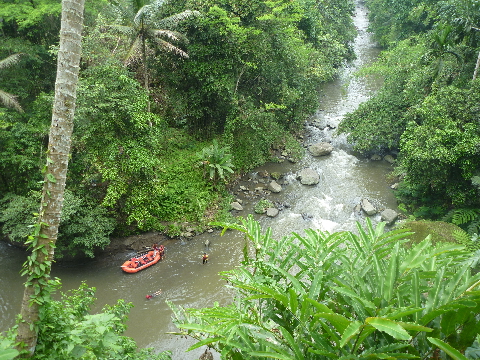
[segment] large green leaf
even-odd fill
[[[416,245],[410,250],[405,258],[402,262],[399,267],[399,271],[402,273],[418,267],[429,257],[432,255],[427,250],[431,245],[430,236],[421,242]]]
[[[357,321],[352,321],[348,326],[343,333],[340,342],[339,347],[344,347],[353,337],[359,333],[361,329],[363,324],[361,322]]]
[[[13,349],[0,349],[0,360],[10,360],[15,358],[19,353],[17,350]]]
[[[396,339],[401,340],[409,340],[412,338],[405,329],[397,322],[388,319],[375,317],[371,317],[366,319],[366,323],[371,325],[380,331],[387,333]]]
[[[383,291],[383,295],[384,299],[388,302],[392,299],[396,286],[396,282],[398,275],[398,262],[400,247],[400,243],[397,242],[394,246],[390,254],[389,263],[386,274],[384,274],[385,279],[384,284]]]
[[[430,337],[426,338],[433,344],[435,345],[449,355],[452,359],[457,360],[467,360],[467,358],[457,350],[448,344],[439,339]]]
[[[318,313],[314,315],[315,320],[316,319],[322,318],[328,320],[335,328],[340,334],[343,334],[348,326],[350,325],[351,321],[341,315],[333,313]]]

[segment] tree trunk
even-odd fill
[[[473,76],[473,82],[476,79],[479,67],[480,67],[480,50],[479,53],[477,60],[476,65]]]
[[[27,357],[33,355],[38,337],[37,323],[39,319],[39,310],[48,292],[46,288],[47,282],[50,276],[51,265],[60,222],[72,135],[81,49],[83,21],[84,0],[62,0],[62,15],[55,92],[45,174],[42,198],[35,236],[31,238],[32,255],[27,260],[24,271],[28,276],[22,301],[21,314],[16,341],[20,342],[19,349],[28,351]]]

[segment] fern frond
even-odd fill
[[[469,235],[479,234],[480,232],[480,218],[478,218],[473,221],[467,226],[467,231]]]
[[[441,218],[441,221],[447,222],[451,222],[454,214],[455,214],[456,210],[457,209],[453,209],[449,211]]]
[[[456,209],[452,218],[452,223],[456,225],[462,225],[474,220],[479,217],[479,210],[475,209],[469,209],[463,208],[461,209]]]
[[[466,246],[471,242],[471,238],[469,234],[465,231],[460,229],[457,229],[452,232],[452,235],[457,242]]]

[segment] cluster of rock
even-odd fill
[[[388,208],[381,210],[377,209],[369,200],[364,198],[365,199],[362,199],[359,205],[357,210],[361,210],[368,216],[372,216],[377,214],[380,213],[381,219],[381,220],[385,222],[389,225],[391,225],[396,221],[398,217],[398,213],[392,209],[388,209]]]
[[[257,185],[252,192],[249,188],[243,185],[239,186],[237,195],[241,193],[244,197],[263,199],[272,193],[280,193],[283,189],[282,184],[285,185],[285,183],[277,181],[283,176],[280,174],[269,174],[265,171],[259,173],[260,180],[254,180]],[[394,223],[398,217],[398,213],[391,209],[386,209],[380,210],[374,207],[368,199],[363,199],[358,206],[358,211],[363,211],[368,217],[380,213],[382,221],[390,225]],[[301,184],[309,186],[317,185],[320,180],[320,175],[315,169],[309,168],[305,168],[296,173],[296,178]],[[334,149],[330,143],[326,142],[320,142],[306,146],[309,152],[313,157],[318,157],[330,155]],[[274,203],[275,207],[269,207],[264,209],[265,216],[273,217],[277,216],[282,209],[290,206],[286,204]],[[231,205],[232,210],[239,212],[244,210],[243,200],[237,198]],[[392,163],[396,160],[392,155],[386,155],[383,160]],[[301,214],[305,220],[309,220],[311,216],[307,214]],[[371,160],[381,160],[383,159],[378,155],[371,158]]]

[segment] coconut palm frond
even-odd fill
[[[107,31],[108,31],[117,35],[124,35],[132,38],[135,33],[135,29],[130,26],[122,25],[118,25],[112,24],[114,25],[107,25],[106,27]]]
[[[165,0],[156,0],[147,5],[148,7],[149,16],[156,16],[160,11],[163,6],[166,2]]]
[[[186,52],[170,43],[164,40],[156,38],[155,40],[158,45],[158,46],[167,51],[175,54],[180,56],[181,57],[185,58],[189,58],[188,54]]]
[[[22,53],[18,53],[11,55],[4,59],[0,60],[0,69],[6,68],[13,65],[17,63],[24,54]]]
[[[137,60],[141,59],[142,55],[142,43],[140,37],[137,37],[132,43],[126,56],[124,62],[125,65],[129,65],[136,61]]]
[[[183,34],[179,32],[168,30],[151,30],[149,34],[151,38],[157,39],[157,38],[161,39],[165,39],[165,40],[178,42],[181,41],[185,43],[188,43],[188,38]]]
[[[194,17],[200,16],[202,14],[198,11],[186,10],[182,12],[162,19],[155,22],[155,24],[157,28],[165,28],[167,29],[176,27],[179,23],[187,19]]]
[[[152,13],[152,6],[150,3],[149,5],[145,5],[138,10],[133,20],[134,23],[137,27],[140,26],[142,22],[145,23],[149,24],[151,23]]]
[[[0,90],[0,102],[5,106],[9,108],[13,108],[17,110],[18,111],[23,113],[23,110],[19,103],[16,99],[16,96],[13,95],[6,92],[2,90]]]

